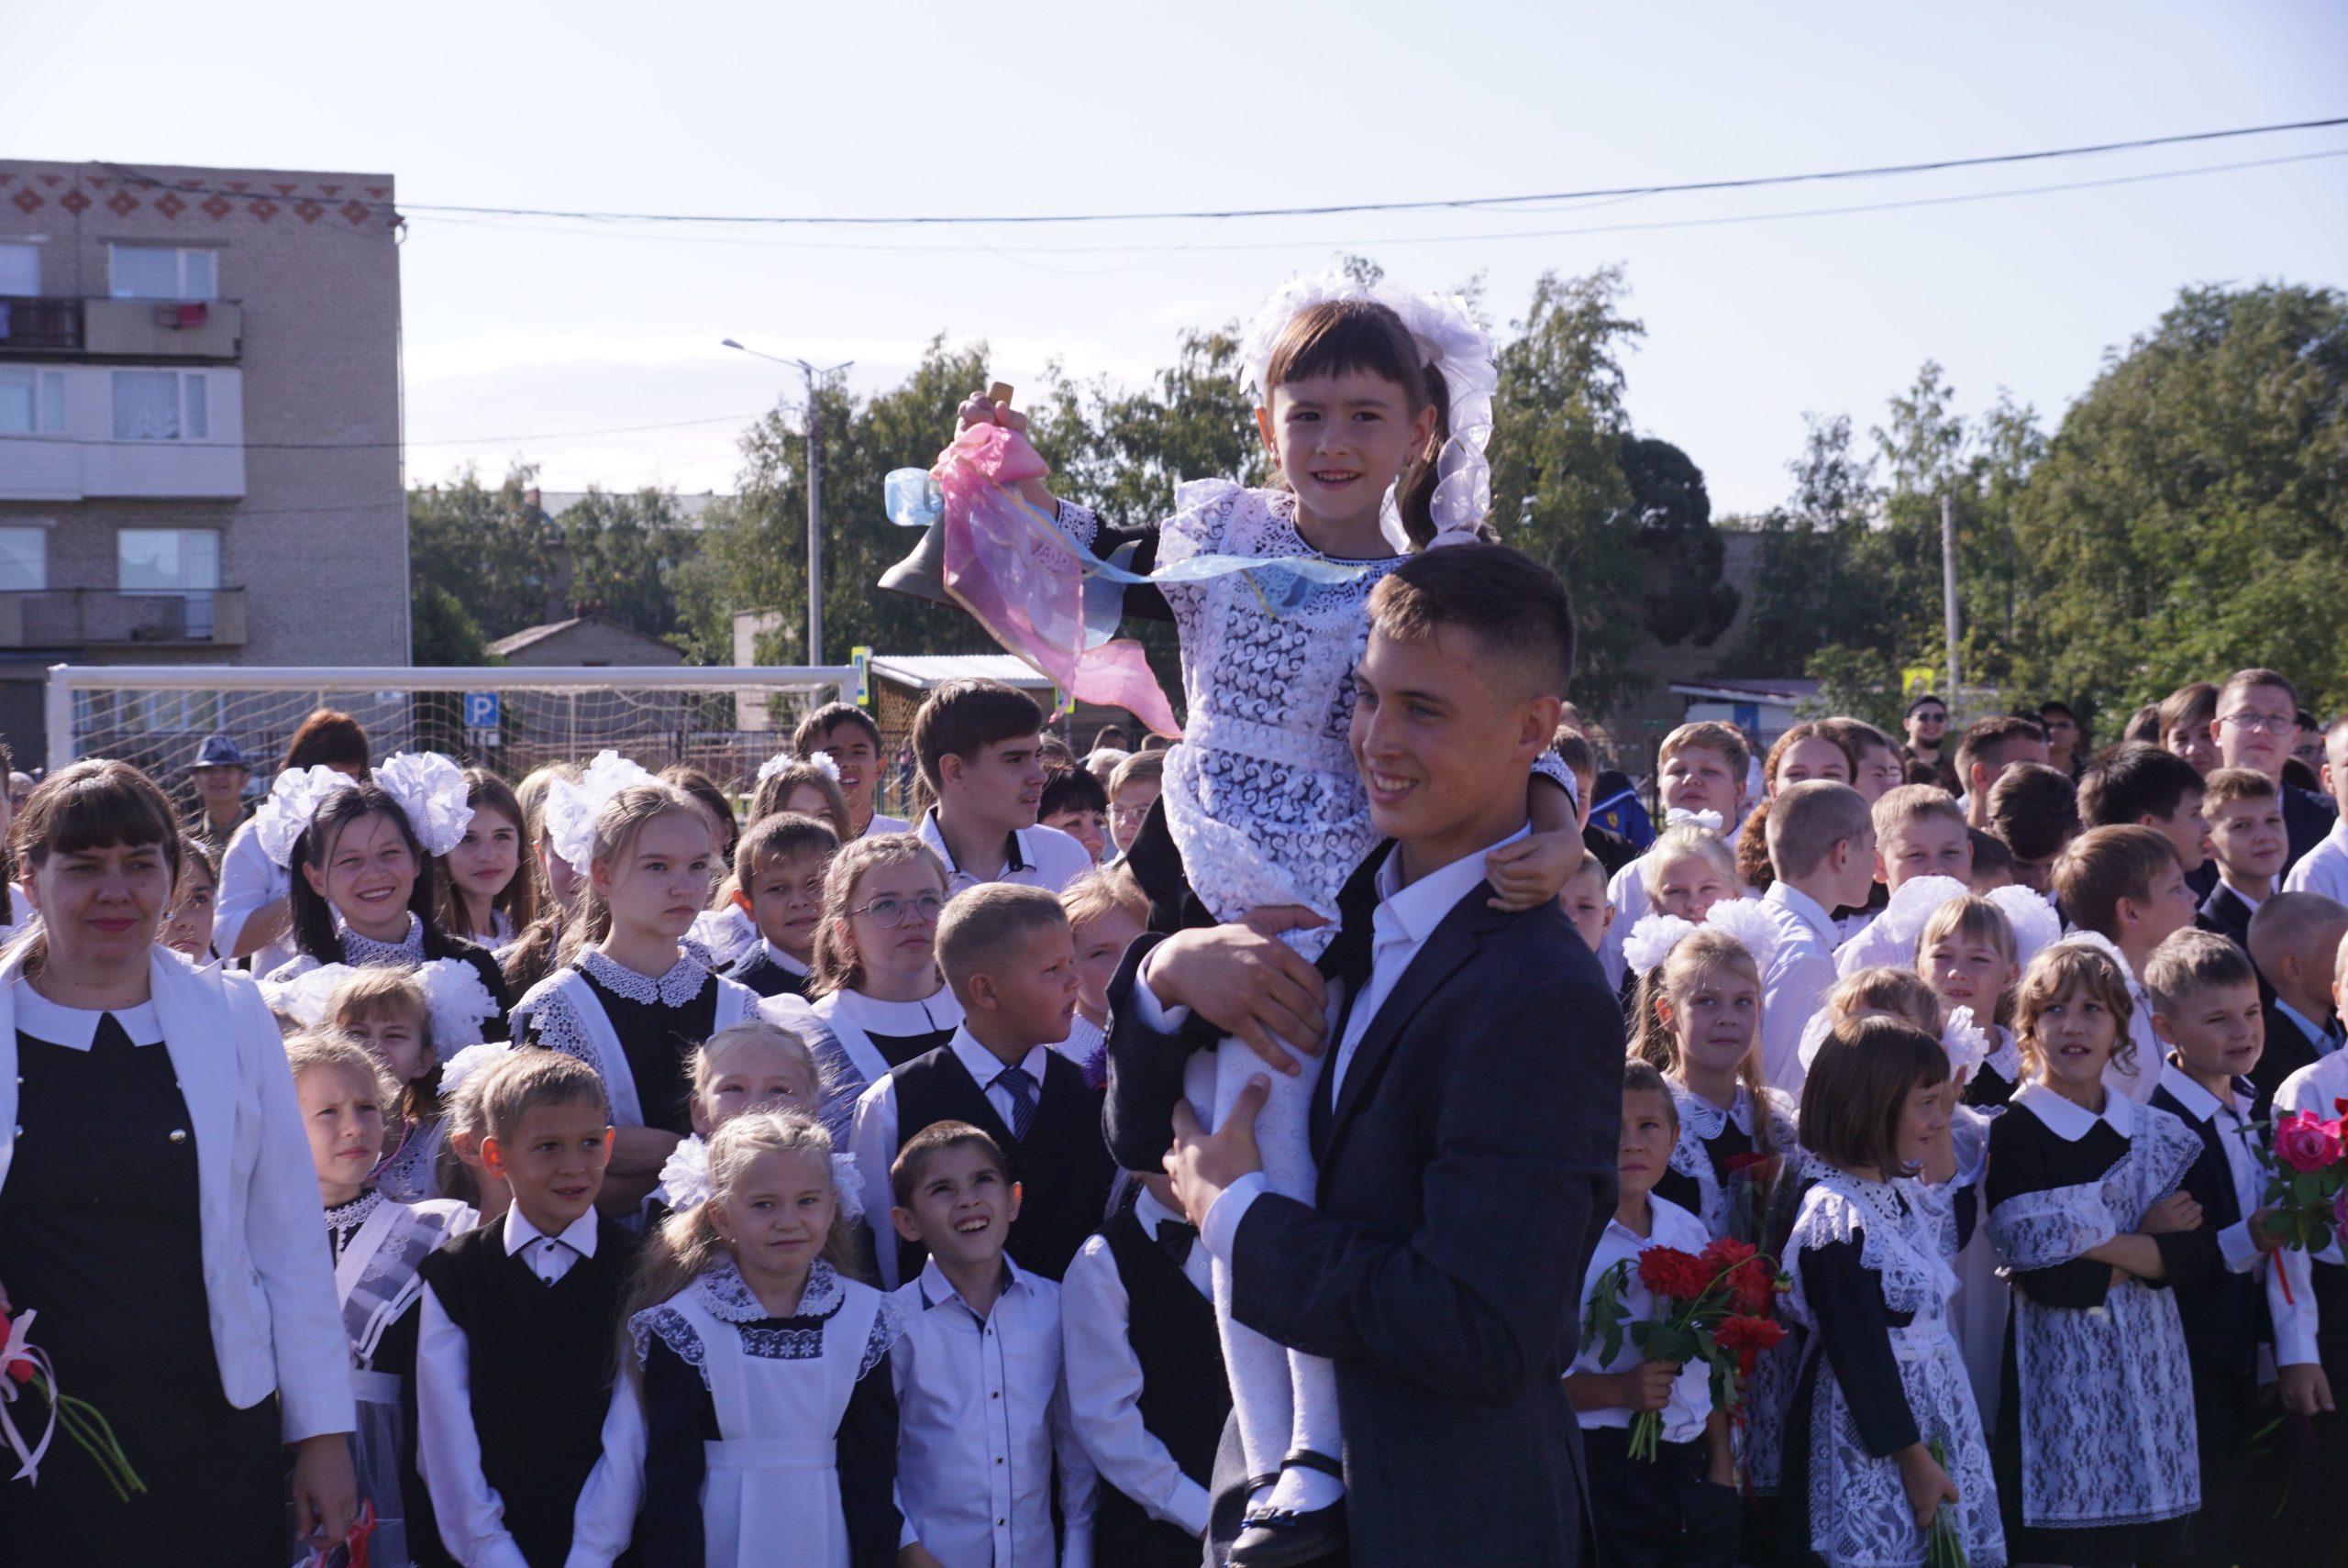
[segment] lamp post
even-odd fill
[[[836,374],[853,366],[854,360],[819,369],[802,359],[778,357],[749,348],[733,338],[722,339],[722,346],[801,370],[805,382],[808,499],[807,538],[808,613],[806,662],[816,665],[822,664],[823,624],[822,536],[821,528],[822,444],[817,378]]]

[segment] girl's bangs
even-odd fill
[[[1409,333],[1391,312],[1368,301],[1329,301],[1301,313],[1287,327],[1266,369],[1267,397],[1272,388],[1294,381],[1354,372],[1372,373],[1402,388],[1415,409],[1425,401],[1424,372]]]
[[[79,854],[120,847],[178,847],[179,826],[165,810],[158,794],[127,789],[113,779],[101,777],[69,787],[49,815],[41,843],[23,845],[27,854]],[[172,856],[176,879],[178,855]]]

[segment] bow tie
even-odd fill
[[[1197,1228],[1184,1221],[1166,1219],[1157,1226],[1156,1238],[1160,1246],[1178,1266],[1185,1264],[1198,1236]]]

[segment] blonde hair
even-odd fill
[[[1741,791],[1751,757],[1750,745],[1741,732],[1730,724],[1711,721],[1682,724],[1667,734],[1658,747],[1657,768],[1684,749],[1708,749],[1720,754],[1728,761],[1737,787]]]
[[[1657,896],[1664,867],[1678,860],[1691,857],[1702,859],[1730,884],[1733,896],[1742,889],[1736,862],[1727,842],[1698,826],[1688,824],[1667,828],[1658,834],[1640,863],[1640,878],[1651,900]]]
[[[643,1371],[629,1340],[629,1325],[636,1314],[661,1306],[715,1264],[729,1247],[716,1231],[713,1218],[757,1159],[771,1153],[813,1156],[829,1180],[832,1171],[833,1140],[814,1117],[793,1110],[752,1110],[733,1119],[707,1139],[707,1153],[711,1191],[707,1200],[669,1214],[646,1239],[620,1319],[621,1364],[634,1378]],[[851,1230],[836,1197],[835,1210],[820,1255],[843,1277],[858,1278]]]
[[[1968,825],[1953,795],[1934,785],[1903,784],[1887,790],[1872,806],[1872,821],[1879,836],[1888,835],[1895,828],[1934,818],[1946,820],[1961,827]]]
[[[1913,959],[1919,973],[1922,973],[1926,953],[1936,944],[1948,941],[1978,943],[1995,947],[2011,968],[2018,960],[2018,947],[2010,921],[1992,900],[1969,894],[1946,900],[1928,917],[1919,934]],[[2014,984],[2011,978],[1996,999],[1992,1010],[1997,1022],[2008,1023],[2012,1010]],[[1986,1025],[1991,1019],[1977,1015],[1976,1023]],[[1984,1010],[1977,1007],[1973,1010],[1978,1015]]]
[[[616,792],[598,812],[591,865],[615,866],[629,854],[644,829],[654,822],[670,816],[684,817],[707,829],[710,818],[696,799],[674,785],[656,782],[630,786]],[[609,900],[594,889],[592,875],[578,878],[584,911],[565,932],[559,955],[559,963],[568,964],[608,935],[612,927]],[[720,850],[713,842],[709,849],[714,861]]]
[[[438,1053],[432,1036],[429,1006],[415,968],[400,966],[359,969],[338,985],[327,1001],[326,1021],[338,1031],[389,1016],[404,1016],[415,1021],[426,1070],[400,1087],[397,1111],[409,1123],[422,1123],[438,1116]]]
[[[2043,1078],[2046,1059],[2035,1037],[2035,1024],[2046,1006],[2078,987],[2110,1011],[2114,1022],[2113,1061],[2124,1069],[2132,1068],[2135,1051],[2131,1033],[2133,1008],[2128,979],[2119,965],[2099,948],[2086,942],[2058,942],[2043,950],[2032,961],[2016,992],[2014,1024],[2026,1077]]]
[[[812,1094],[820,1101],[826,1091],[825,1075],[812,1048],[799,1033],[763,1019],[750,1019],[718,1031],[692,1051],[687,1063],[691,1096],[698,1101],[724,1071],[724,1060],[737,1051],[754,1045],[770,1045],[782,1049],[804,1067]]]
[[[1863,1013],[1882,1012],[1909,1023],[1937,1040],[1944,1026],[1941,999],[1921,975],[1911,969],[1888,966],[1864,967],[1837,981],[1827,992],[1822,1006],[1831,1022],[1838,1024],[1854,1020]]]
[[[297,1083],[303,1073],[314,1070],[345,1070],[362,1075],[372,1087],[379,1107],[389,1120],[398,1097],[393,1082],[378,1057],[358,1040],[330,1029],[301,1029],[284,1037],[283,1046],[291,1077]]]
[[[1667,999],[1679,1010],[1704,975],[1724,969],[1751,982],[1758,1002],[1762,988],[1761,969],[1749,950],[1731,934],[1716,928],[1700,926],[1678,940],[1662,960],[1639,979],[1634,1055],[1670,1077],[1678,1076],[1681,1065],[1678,1037],[1662,1017],[1659,1004]],[[1758,1009],[1753,1040],[1737,1071],[1758,1111],[1766,1102],[1761,1071]],[[1776,1153],[1767,1115],[1755,1115],[1755,1151],[1766,1155]]]
[[[508,1051],[499,1061],[475,1074],[469,1083],[477,1081],[482,1135],[504,1140],[513,1137],[525,1115],[531,1110],[548,1105],[592,1104],[602,1110],[608,1120],[608,1102],[603,1080],[593,1067],[576,1057],[542,1047],[524,1046]]]
[[[848,921],[857,885],[866,872],[886,867],[914,864],[925,866],[936,877],[941,896],[948,889],[949,878],[943,862],[916,834],[901,833],[865,836],[843,846],[827,866],[822,910],[811,955],[809,990],[815,996],[860,988],[864,978],[862,960],[841,934]]]
[[[1128,867],[1119,863],[1085,872],[1068,884],[1059,894],[1061,905],[1071,928],[1080,927],[1119,910],[1146,925],[1149,918],[1148,900]]]
[[[460,1151],[460,1141],[478,1154],[480,1143],[488,1131],[482,1099],[483,1082],[492,1075],[489,1068],[475,1071],[440,1099],[439,1111],[442,1137],[434,1163],[439,1192],[446,1197],[460,1198],[479,1208],[482,1195],[478,1178]]]

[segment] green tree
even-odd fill
[[[516,466],[495,489],[485,486],[469,465],[445,483],[411,491],[408,500],[412,600],[420,602],[426,589],[438,589],[460,605],[478,635],[494,639],[546,620],[549,598],[565,592],[568,569],[559,532],[527,496],[537,478],[534,467]],[[441,613],[417,603],[418,616]]]
[[[449,589],[437,583],[419,580],[415,586],[411,610],[411,660],[415,665],[429,667],[458,667],[481,666],[504,662],[488,654],[481,630],[460,600]]]
[[[1631,492],[1639,547],[1648,556],[1648,585],[1645,599],[1646,630],[1661,643],[1710,646],[1733,620],[1740,602],[1736,589],[1722,580],[1726,547],[1711,522],[1711,504],[1702,472],[1681,448],[1659,438],[1625,435],[1618,438],[1618,458]]]
[[[677,576],[699,552],[699,536],[681,517],[673,492],[648,488],[630,493],[615,493],[591,488],[584,498],[566,510],[557,521],[570,560],[570,595],[573,613],[598,612],[649,637],[670,638],[681,633]]]
[[[1788,468],[1795,482],[1791,499],[1756,520],[1763,540],[1744,649],[1733,662],[1743,673],[1784,677],[1804,674],[1811,657],[1824,646],[1860,645],[1869,640],[1867,594],[1861,588],[1872,520],[1881,505],[1871,458],[1855,452],[1848,415],[1828,419],[1808,414],[1804,453]]]

